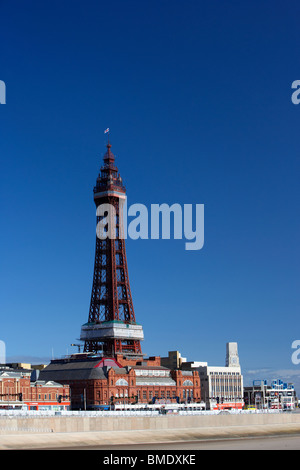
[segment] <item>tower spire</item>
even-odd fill
[[[107,148],[107,150],[104,156],[104,163],[114,163],[115,159],[115,157],[111,150],[111,146],[112,147],[110,142],[108,139],[108,142],[106,146]]]

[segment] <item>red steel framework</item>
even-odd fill
[[[140,341],[135,333],[136,324],[133,304],[129,280],[124,236],[123,231],[123,207],[126,196],[126,191],[119,173],[118,169],[115,165],[115,157],[111,150],[111,145],[108,139],[107,150],[104,156],[104,162],[94,188],[94,201],[98,212],[99,205],[108,204],[115,208],[115,238],[108,237],[102,240],[97,233],[96,240],[94,271],[88,323],[83,326],[88,333],[82,335],[81,339],[85,339],[84,351],[97,353],[101,352],[106,356],[113,356],[120,353],[132,355],[142,355]],[[97,226],[103,216],[97,215]],[[108,219],[109,214],[105,213],[108,222],[112,222]]]

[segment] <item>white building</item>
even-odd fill
[[[206,409],[242,409],[244,404],[243,395],[243,379],[239,362],[238,350],[237,343],[229,342],[226,346],[226,366],[208,366],[207,362],[182,363],[182,370],[189,368],[198,370],[200,378],[201,388],[201,398],[206,404]]]

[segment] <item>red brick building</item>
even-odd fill
[[[71,386],[71,405],[73,409],[94,409],[102,405],[140,403],[151,403],[157,400],[169,402],[200,402],[201,397],[200,390],[200,379],[197,371],[172,370],[161,366],[160,357],[152,357],[144,361],[131,360],[121,355],[116,355],[116,358],[103,358],[90,354],[75,354],[67,358],[54,360],[39,374],[43,380],[51,380]]]
[[[37,410],[65,410],[70,408],[70,390],[68,385],[64,385],[51,381],[38,380],[31,382],[31,370],[19,369],[13,369],[9,367],[2,366],[0,369],[0,409],[8,409],[13,408]]]

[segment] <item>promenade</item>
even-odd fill
[[[126,445],[151,443],[155,444],[188,441],[196,441],[200,439],[216,439],[245,437],[300,434],[300,413],[270,413],[208,414],[202,413],[196,414],[182,415],[124,416],[86,416],[84,413],[80,415],[55,415],[51,416],[35,415],[15,416],[11,414],[7,416],[0,415],[0,449],[44,449],[75,448],[97,446]]]

